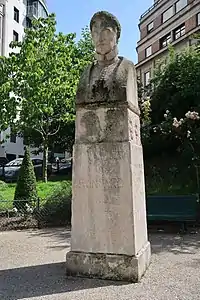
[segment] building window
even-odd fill
[[[148,24],[147,27],[147,32],[149,33],[153,31],[154,26],[154,22],[152,22]]]
[[[197,25],[200,25],[200,13],[198,13],[197,16]]]
[[[171,7],[162,14],[162,21],[163,23],[167,21],[169,19],[174,15],[174,9],[172,5]]]
[[[15,31],[13,29],[13,41],[15,42],[19,41],[19,34]]]
[[[152,46],[148,46],[150,47],[146,48],[145,53],[146,58],[147,57],[151,56],[152,52]]]
[[[31,28],[32,27],[32,23],[30,19],[28,18],[26,18],[26,26],[27,28]]]
[[[171,33],[168,34],[162,38],[160,40],[160,48],[163,48],[167,46],[167,45],[171,43],[172,39],[171,38]]]
[[[183,8],[187,6],[187,0],[180,0],[176,2],[175,5],[175,9],[176,13],[183,9]]]
[[[14,9],[14,20],[19,23],[19,11],[15,6]]]
[[[45,10],[43,5],[39,2],[38,3],[38,17],[47,18],[48,16],[46,10]]]
[[[149,85],[150,79],[150,71],[149,71],[145,73],[144,74],[144,85],[147,86]]]
[[[184,34],[185,36],[185,24],[182,24],[182,25],[175,29],[174,32],[174,39],[176,40],[183,36]]]

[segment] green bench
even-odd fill
[[[199,199],[198,195],[180,195],[175,196],[147,196],[146,202],[147,208],[147,221],[162,221],[181,222],[183,226],[184,232],[187,228],[187,223],[192,222],[197,222],[199,215]]]

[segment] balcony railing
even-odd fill
[[[150,12],[159,4],[164,0],[158,0],[146,11],[144,11],[146,12],[142,14],[140,18],[140,21],[142,19]]]
[[[31,5],[27,6],[27,16],[31,19],[39,18],[38,17],[38,11],[37,7],[34,6],[34,5]]]

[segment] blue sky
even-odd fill
[[[80,37],[81,29],[82,28],[89,24],[91,18],[94,13],[100,10],[106,10],[116,15],[120,22],[122,27],[122,34],[120,40],[119,47],[120,51],[120,55],[124,56],[132,60],[136,63],[137,61],[137,57],[135,49],[137,41],[139,37],[138,23],[140,15],[146,10],[153,4],[153,0],[47,0],[49,12],[55,12],[57,17],[57,30],[65,33],[76,32],[78,38]]]

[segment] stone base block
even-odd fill
[[[66,274],[69,276],[82,277],[97,278],[107,280],[121,281],[136,282],[140,281],[150,263],[151,253],[150,243],[148,242],[142,250],[135,256],[118,255],[112,254],[89,253],[79,252],[75,252],[71,251],[67,253],[66,260]]]

